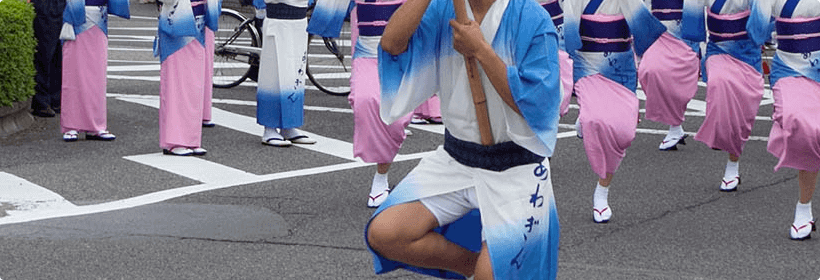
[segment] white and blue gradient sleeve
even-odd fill
[[[190,0],[173,0],[169,1],[163,1],[163,3],[158,22],[158,30],[172,37],[197,36],[199,32],[193,12]]]
[[[356,3],[351,0],[317,0],[309,21],[307,29],[308,33],[325,37],[330,37],[335,38],[339,37],[344,20],[348,16],[350,9]]]
[[[411,112],[435,93],[440,91],[439,70],[441,63],[440,55],[441,43],[441,25],[453,17],[444,18],[438,5],[441,1],[431,1],[416,31],[409,41],[405,52],[398,55],[393,55],[384,51],[379,45],[378,67],[381,89],[381,97],[380,116],[384,122],[390,124]]]
[[[507,77],[511,94],[518,108],[530,129],[547,149],[547,155],[551,155],[554,150],[558,127],[559,109],[561,98],[558,57],[559,44],[557,32],[548,13],[539,6],[518,9],[525,12],[515,15],[506,14],[503,18],[493,43],[493,48],[499,56],[507,65]],[[530,5],[529,1],[519,1],[509,3],[513,5],[522,2],[526,5]],[[508,13],[515,10],[508,7]],[[510,25],[514,28],[503,28]],[[538,13],[531,12],[534,8]]]
[[[219,17],[221,13],[222,0],[206,0],[207,10],[205,16],[205,21],[206,27],[213,31],[217,31],[218,27]]]
[[[685,39],[697,42],[706,42],[705,10],[706,6],[704,0],[684,0],[683,13],[681,23],[681,28],[682,38]]]
[[[82,26],[86,23],[85,4],[85,0],[67,0],[66,5],[63,12],[63,23],[64,21],[63,29],[61,32],[61,39],[66,39],[73,40],[75,35],[81,32]]]
[[[108,13],[127,19],[130,19],[130,0],[108,0]]]
[[[622,4],[621,8],[634,40],[633,45],[635,52],[638,56],[642,56],[645,51],[668,29],[659,21],[644,4],[641,0],[621,0]]]

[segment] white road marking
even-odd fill
[[[5,172],[0,172],[0,202],[10,204],[15,208],[6,212],[10,215],[16,215],[19,213],[31,212],[35,211],[39,212],[48,211],[70,211],[78,207],[58,194],[24,179]],[[1,217],[0,221],[4,221]]]
[[[316,140],[317,144],[307,145],[293,145],[297,147],[322,153],[353,161],[361,160],[353,157],[353,148],[351,143],[342,141],[301,130],[303,134]],[[255,118],[233,113],[216,108],[212,108],[213,121],[218,125],[235,130],[246,133],[259,136],[261,141],[261,137],[264,130],[263,126],[257,124]],[[159,100],[158,96],[140,96],[137,98],[131,98],[127,95],[118,95],[117,99],[131,102],[148,106],[155,108],[159,108]]]
[[[277,180],[346,170],[373,165],[359,161],[340,164],[262,175],[254,177],[247,177],[243,180],[228,182],[208,183],[159,191],[126,199],[91,205],[76,206],[70,209],[61,209],[57,211],[50,209],[42,211],[27,211],[11,214],[0,219],[0,225],[22,223],[47,219],[84,215],[119,210],[155,203],[193,194],[237,186]],[[395,162],[419,159],[432,152],[423,152],[418,154],[404,155],[396,158]],[[269,188],[268,184],[260,187]]]
[[[224,183],[240,181],[250,181],[255,180],[259,177],[254,174],[195,157],[177,157],[167,156],[159,153],[130,156],[123,157],[126,159],[182,176],[187,177],[205,183]]]

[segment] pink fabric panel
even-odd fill
[[[392,163],[405,138],[404,128],[409,124],[411,118],[410,114],[389,125],[385,124],[381,119],[379,114],[380,96],[378,77],[377,58],[357,58],[353,60],[351,79],[351,91],[348,100],[354,113],[354,128],[353,147],[354,157],[360,157],[364,162],[373,163]]]
[[[778,164],[773,169],[777,170],[786,167],[813,172],[820,170],[820,83],[816,82],[804,77],[789,77],[779,79],[772,89],[775,101],[774,105],[773,124],[771,129],[767,148],[770,153],[779,158]]]
[[[205,49],[198,41],[193,40],[184,47],[171,55],[161,64],[161,69],[159,121],[159,132],[160,148],[169,149],[175,147],[187,147],[192,148],[201,146],[201,124],[203,113],[205,77],[204,73],[205,63]]]
[[[66,41],[63,45],[63,57],[61,110],[60,121],[62,133],[72,130],[91,132],[107,130],[107,106],[106,102],[107,68],[107,49],[108,41],[106,36],[99,27],[95,26],[77,35],[75,41]]]
[[[213,84],[214,53],[215,43],[214,33],[209,28],[205,28],[205,41],[204,45],[206,61],[204,92],[203,112],[202,119],[204,121],[210,121],[212,118],[211,108],[212,106]]]
[[[764,87],[762,75],[749,65],[728,55],[722,54],[710,56],[706,62],[706,70],[708,77],[706,103],[706,113],[704,121],[694,138],[712,148],[725,151],[733,155],[740,156],[744,146],[749,137],[763,94]]]
[[[699,59],[697,55],[687,44],[668,33],[664,33],[645,53],[638,67],[638,79],[646,95],[645,109],[645,115],[647,119],[669,125],[680,125],[685,119],[684,114],[688,103],[698,91],[698,85]]]
[[[606,78],[599,74],[595,74],[581,79],[575,84],[576,98],[580,107],[579,119],[582,127],[583,142],[586,153],[592,169],[601,179],[606,178],[606,173],[614,173],[618,168],[625,154],[625,150],[630,146],[636,135],[639,105],[639,101],[634,93],[621,85]]]
[[[566,51],[558,50],[559,61],[560,79],[563,87],[562,100],[559,110],[561,117],[568,113],[568,109],[573,89],[573,62],[568,53],[564,52]]]
[[[423,103],[418,107],[414,111],[412,115],[422,119],[435,118],[441,118],[440,101],[439,97],[437,95],[433,95],[432,97]]]

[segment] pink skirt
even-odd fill
[[[762,75],[748,64],[725,54],[710,56],[706,62],[706,71],[708,76],[706,100],[707,105],[704,121],[694,138],[712,148],[725,151],[732,155],[740,156],[744,146],[749,137],[763,94],[764,88]]]
[[[423,103],[413,111],[413,116],[422,119],[437,118],[441,118],[440,101],[438,95],[433,95],[432,97]]]
[[[563,116],[568,113],[568,109],[573,90],[573,61],[570,57],[565,51],[559,50],[558,52],[559,60],[560,80],[563,86],[562,101],[559,108],[560,116]]]
[[[646,95],[645,108],[645,115],[647,119],[669,125],[680,125],[684,120],[684,114],[688,103],[698,91],[699,57],[687,44],[668,33],[664,33],[645,53],[638,67],[638,79]]]
[[[606,178],[607,173],[613,174],[618,168],[625,154],[625,150],[630,146],[636,135],[639,105],[638,99],[634,93],[620,84],[612,81],[599,74],[583,77],[575,85],[576,97],[580,107],[579,118],[582,129],[584,147],[592,169],[601,179]]]
[[[353,61],[350,85],[351,91],[348,99],[354,114],[354,126],[353,149],[354,157],[360,157],[364,162],[373,163],[392,163],[405,138],[404,128],[409,124],[412,115],[410,114],[389,125],[385,124],[380,117],[379,111],[380,103],[380,86],[378,82],[378,69],[377,58],[357,58]]]
[[[201,147],[201,140],[204,94],[206,59],[205,48],[196,40],[192,40],[186,46],[167,57],[161,65],[160,78],[159,139],[161,148],[166,149],[177,147],[186,147],[190,148]]]
[[[95,26],[76,36],[76,40],[67,40],[63,45],[63,52],[61,112],[60,121],[62,134],[72,129],[83,132],[95,132],[107,130],[107,106],[106,102],[107,68],[107,52],[108,40],[104,32],[99,27]]]
[[[787,167],[805,171],[816,172],[820,171],[820,83],[804,77],[789,77],[779,79],[772,89],[774,98],[773,124],[770,133],[767,149],[770,153],[779,158],[778,164],[774,167],[775,171],[783,167]]]
[[[204,89],[203,115],[202,118],[203,121],[210,121],[212,118],[211,106],[212,108],[213,82],[213,77],[215,40],[213,31],[208,28],[205,28],[205,43],[204,45],[206,62]]]

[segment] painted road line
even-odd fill
[[[246,181],[252,181],[257,179],[257,175],[202,159],[195,157],[176,157],[163,155],[162,153],[148,154],[123,157],[126,159],[182,176],[205,183],[216,183]]]
[[[43,209],[39,211],[22,211],[0,218],[0,225],[22,223],[47,219],[67,217],[105,212],[126,209],[164,201],[180,197],[198,193],[244,185],[297,177],[341,171],[369,166],[374,164],[359,162],[346,163],[263,175],[244,177],[244,180],[229,182],[208,183],[160,191],[125,199],[98,204],[78,206],[72,208],[52,209]],[[433,152],[423,152],[396,157],[396,162],[419,159]],[[258,187],[270,188],[270,185],[265,184]]]
[[[7,210],[9,215],[14,215],[18,212],[39,211],[46,211],[50,210],[59,211],[69,211],[77,207],[73,204],[58,194],[24,179],[5,172],[0,172],[0,202],[13,205],[14,210]]]
[[[360,161],[360,159],[353,157],[353,151],[352,144],[347,142],[323,136],[302,130],[298,130],[303,134],[316,140],[317,144],[307,145],[293,145],[297,147],[322,153],[353,161]],[[261,137],[264,130],[264,127],[256,123],[256,118],[233,113],[216,108],[212,108],[212,115],[214,123],[227,128],[246,133],[259,136],[261,141]],[[137,98],[132,98],[125,95],[119,95],[117,99],[147,106],[155,108],[159,108],[159,100],[158,96],[151,96],[149,99],[142,95]]]

